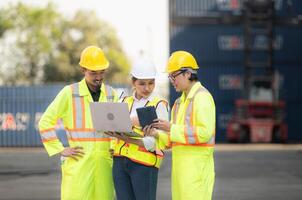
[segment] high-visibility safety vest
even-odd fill
[[[135,162],[142,164],[146,166],[150,166],[154,167],[159,168],[163,159],[163,154],[162,150],[168,147],[169,143],[168,142],[168,134],[162,131],[159,131],[160,136],[161,134],[161,138],[159,141],[158,137],[155,142],[156,143],[156,147],[154,152],[151,152],[147,150],[143,147],[141,147],[135,144],[127,143],[122,140],[117,140],[114,150],[114,156],[124,156],[130,159]],[[167,106],[167,112],[168,110],[168,104],[166,100],[161,99],[157,97],[155,97],[144,106],[153,106],[156,108],[158,104],[162,102],[163,103]],[[131,112],[134,101],[133,95],[125,98],[122,101],[128,104],[129,111]],[[143,136],[144,136],[144,134],[141,127],[135,126],[133,128],[133,132],[135,132]],[[133,138],[136,139],[141,139],[139,138]]]
[[[64,87],[45,111],[39,123],[40,134],[44,145],[49,155],[55,155],[62,151],[64,147],[57,137],[55,130],[55,126],[59,118],[63,121],[67,135],[69,146],[72,147],[78,146],[82,147],[85,154],[83,157],[79,157],[77,161],[69,157],[63,157],[62,162],[62,173],[61,200],[69,200],[114,199],[114,190],[112,174],[112,159],[109,151],[111,139],[105,134],[97,132],[93,129],[89,104],[93,100],[85,80],[85,79],[77,83]],[[109,86],[102,84],[99,102],[116,102],[118,99],[114,90]]]
[[[210,93],[197,81],[192,87],[187,96],[183,92],[180,98],[175,101],[172,110],[170,134],[170,140],[172,144],[172,200],[194,200],[198,199],[203,200],[211,200],[215,177],[214,168],[214,161],[213,157],[215,140],[215,103]]]

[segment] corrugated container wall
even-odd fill
[[[244,0],[170,0],[170,9],[173,13],[174,16],[181,17],[204,16],[212,15],[217,12],[222,13],[240,14],[242,10]],[[302,14],[302,9],[301,11],[302,4],[302,0],[275,0],[275,10],[277,16],[300,15]]]
[[[9,146],[7,147],[18,146],[20,147],[25,146],[29,146],[33,147],[42,145],[41,142],[40,136],[38,132],[38,122],[43,112],[51,101],[55,97],[58,92],[64,86],[59,85],[55,86],[45,86],[23,87],[0,87],[0,100],[1,104],[0,111],[0,115],[1,119],[0,123],[0,146]]]
[[[176,17],[178,19],[189,17],[216,16],[222,13],[226,13],[240,16],[243,0],[170,0],[170,51],[181,50],[186,50],[192,53],[196,58],[200,66],[199,74],[199,78],[212,94],[216,102],[217,118],[217,141],[221,142],[225,141],[226,125],[231,117],[234,109],[234,100],[241,97],[243,85],[242,75],[243,73],[243,59],[244,55],[243,48],[243,25],[202,25],[195,22],[194,24],[177,23]],[[274,67],[278,72],[280,76],[280,83],[281,87],[279,93],[280,98],[286,100],[286,118],[289,129],[289,140],[294,142],[298,141],[302,141],[302,129],[297,120],[301,114],[302,104],[302,68],[302,58],[301,54],[302,40],[302,27],[294,27],[276,26],[274,32],[274,40],[273,44],[274,52]],[[287,0],[275,0],[276,15],[280,17],[285,17],[302,14],[302,0],[291,0],[292,6],[290,8]],[[253,46],[259,48],[267,41],[260,37],[256,37],[253,41]],[[170,100],[171,106],[178,96],[173,87],[170,87]]]
[[[171,39],[170,50],[173,51],[181,49],[189,50],[201,60],[202,65],[221,64],[227,64],[242,65],[244,53],[243,27],[238,25],[234,26],[226,25],[189,25],[185,26],[181,25],[172,25],[171,30]],[[275,27],[275,36],[273,45],[274,47],[274,64],[302,64],[302,58],[300,50],[302,41],[302,28],[292,27]],[[264,48],[267,41],[262,36],[258,36],[253,39],[252,45],[256,48]]]
[[[53,85],[51,86],[42,86],[20,87],[0,87],[0,147],[31,147],[42,146],[41,140],[38,131],[38,121],[49,104],[55,97],[63,85]],[[62,122],[58,121],[56,128],[58,137],[64,145],[67,145],[67,140]],[[127,94],[129,94],[130,89],[123,86],[115,86],[119,95],[123,91]]]

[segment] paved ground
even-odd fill
[[[217,150],[215,155],[216,167],[216,181],[213,200],[268,200],[272,199],[277,200],[301,200],[302,194],[302,145],[217,145]],[[0,200],[52,200],[59,199],[60,179],[60,175],[59,166],[57,158],[49,159],[43,150],[39,149],[0,149]],[[171,156],[168,151],[166,158],[160,171],[158,187],[158,200],[171,200],[170,184]]]

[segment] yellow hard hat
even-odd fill
[[[95,71],[107,69],[109,67],[109,63],[105,56],[103,50],[96,46],[88,46],[82,51],[80,60],[79,65],[87,69]]]
[[[166,71],[167,73],[171,73],[179,70],[182,68],[191,68],[195,70],[199,69],[199,68],[195,59],[191,53],[184,51],[176,51],[174,52],[173,52],[168,61],[167,68],[166,66]]]

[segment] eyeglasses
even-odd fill
[[[176,77],[183,73],[187,71],[188,70],[181,70],[177,73],[168,75],[168,77],[170,80],[171,81],[175,81]]]

